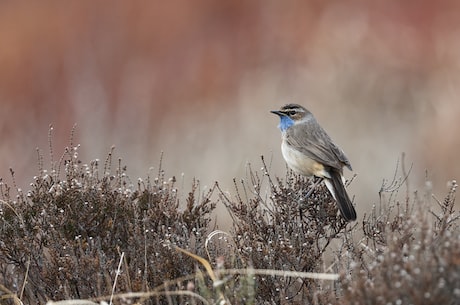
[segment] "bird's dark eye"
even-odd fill
[[[292,116],[296,114],[296,111],[288,111],[287,114],[288,116]]]

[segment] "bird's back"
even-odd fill
[[[342,171],[343,166],[347,166],[351,170],[351,164],[343,151],[336,145],[325,131],[317,122],[315,118],[311,115],[306,121],[301,124],[296,124],[287,130],[284,136],[287,143],[297,150],[298,150],[312,159],[325,165]]]

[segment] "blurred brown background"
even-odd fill
[[[406,153],[407,167],[415,163],[411,181],[415,188],[423,184],[426,169],[438,197],[445,195],[447,181],[458,177],[460,166],[457,157],[460,146],[458,115],[460,111],[460,3],[456,1],[409,1],[391,0],[363,1],[184,1],[57,1],[23,2],[1,1],[0,8],[0,176],[10,183],[9,168],[14,168],[19,185],[26,189],[37,169],[36,146],[44,151],[46,167],[49,163],[47,137],[49,123],[54,125],[54,152],[57,157],[68,144],[71,127],[77,123],[76,142],[82,145],[80,153],[83,160],[104,159],[111,146],[115,144],[117,156],[122,158],[133,181],[148,174],[150,166],[157,169],[161,151],[164,151],[163,165],[167,176],[185,176],[185,190],[189,189],[188,182],[195,176],[208,186],[217,180],[232,193],[232,177],[245,178],[247,162],[260,169],[260,154],[272,161],[272,172],[282,176],[286,169],[280,151],[280,135],[277,129],[278,118],[268,112],[288,102],[300,103],[310,109],[336,142],[345,150],[358,176],[350,188],[361,212],[377,201],[382,178],[391,179],[402,152]]]

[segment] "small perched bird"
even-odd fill
[[[279,110],[270,112],[278,115],[280,118],[279,128],[282,134],[282,141],[281,148],[283,157],[290,168],[294,171],[305,176],[315,176],[324,179],[326,186],[336,201],[340,211],[345,220],[350,221],[356,220],[356,212],[346,191],[343,182],[343,167],[345,166],[352,170],[351,164],[341,149],[335,144],[324,130],[318,123],[311,112],[297,104],[287,104]]]

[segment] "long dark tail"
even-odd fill
[[[356,212],[342,182],[342,176],[340,172],[332,169],[329,173],[330,173],[331,177],[330,181],[333,189],[333,194],[336,200],[337,204],[342,216],[348,221],[352,221],[356,220],[357,216],[356,217]]]

